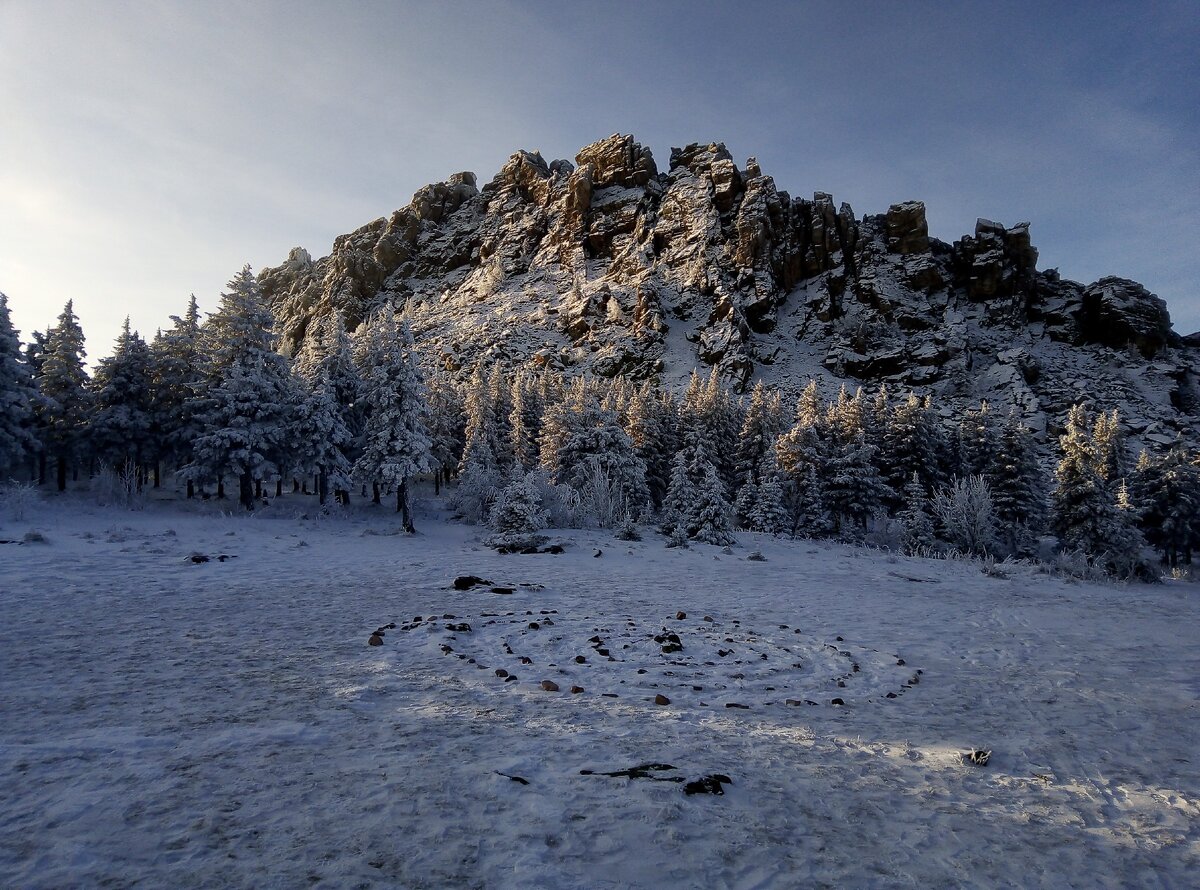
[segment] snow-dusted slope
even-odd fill
[[[564,532],[564,555],[501,556],[478,545],[475,530],[420,515],[418,537],[365,534],[394,528],[393,515],[364,511],[343,522],[279,517],[296,496],[248,519],[160,506],[133,515],[61,500],[17,523],[0,516],[2,541],[39,529],[48,542],[0,546],[0,884],[13,887],[112,886],[696,887],[1189,886],[1200,868],[1200,779],[1196,628],[1200,613],[1194,585],[1086,586],[1017,570],[1007,579],[985,577],[976,564],[903,559],[835,545],[743,537],[738,549],[665,550],[658,539],[628,545],[591,532]],[[685,793],[686,781],[724,774],[724,796]],[[986,768],[961,763],[961,751],[992,749]],[[460,592],[452,581],[469,572],[492,582]],[[648,764],[667,766],[636,778],[602,775]],[[383,645],[367,646],[370,631],[383,627]]]
[[[582,149],[573,164],[519,151],[482,190],[470,172],[422,189],[408,206],[337,239],[329,256],[317,261],[298,247],[283,265],[261,271],[263,287],[279,315],[289,349],[298,346],[314,318],[341,310],[351,329],[385,300],[409,310],[420,343],[450,369],[471,369],[479,360],[679,381],[697,366],[716,364],[738,386],[758,377],[795,389],[810,377],[892,383],[937,393],[949,410],[983,399],[1018,405],[1035,428],[1054,427],[1078,400],[1103,408],[1119,407],[1134,438],[1166,445],[1180,431],[1194,436],[1200,404],[1197,345],[1174,334],[1164,302],[1133,282],[1109,277],[1086,287],[1038,269],[1027,223],[1007,227],[981,218],[974,233],[950,245],[929,238],[921,202],[894,205],[883,215],[860,217],[822,192],[806,200],[779,190],[752,158],[739,170],[722,144],[673,149],[667,172],[660,172],[648,149],[619,134]]]

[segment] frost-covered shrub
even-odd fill
[[[34,483],[23,483],[13,480],[0,487],[0,513],[15,521],[22,521],[32,512],[41,499],[41,495]]]
[[[533,487],[537,494],[539,502],[546,515],[546,526],[554,528],[572,528],[579,527],[581,510],[579,493],[568,485],[554,485],[547,471],[541,468],[535,468],[524,477]]]
[[[536,532],[545,527],[547,515],[541,505],[539,494],[533,480],[527,476],[511,482],[498,496],[490,509],[488,525],[496,532],[484,541],[488,546],[504,550],[522,550],[540,546],[547,540]]]
[[[577,514],[582,524],[600,528],[615,528],[625,517],[630,515],[631,508],[624,485],[612,475],[609,468],[592,459],[582,473],[583,483],[578,492],[578,503]]]
[[[635,521],[627,513],[617,529],[614,536],[619,540],[634,542],[642,540],[642,535]]]
[[[965,553],[976,555],[984,555],[994,552],[996,544],[995,515],[990,491],[986,480],[979,475],[954,480],[950,487],[936,493],[932,502],[933,510],[940,523],[946,540]]]
[[[144,506],[144,497],[141,487],[137,467],[130,461],[126,461],[121,467],[115,468],[103,463],[90,481],[89,488],[98,506],[117,506],[132,510],[141,510]]]

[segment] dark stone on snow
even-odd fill
[[[514,588],[510,587],[494,586],[490,588],[492,593],[500,595],[510,595],[514,593]]]
[[[685,620],[687,616],[684,611],[678,611],[675,616],[677,620]]]
[[[599,558],[603,555],[603,551],[601,549],[597,549],[593,554],[593,558]]]
[[[593,775],[609,777],[623,777],[633,779],[647,778],[680,782],[685,781],[681,778],[662,778],[652,775],[653,773],[675,771],[676,767],[663,763],[647,763],[625,769],[608,772],[601,772],[585,769],[580,771],[580,775]]]
[[[846,703],[840,698],[833,698],[830,703],[836,706],[842,706]]]
[[[549,545],[542,550],[543,553],[556,555],[565,553],[563,546],[559,545]]]
[[[885,698],[894,699],[898,697],[896,693],[892,692],[888,692]]]
[[[452,586],[457,590],[467,590],[475,586],[482,585],[488,585],[491,583],[484,579],[473,575],[456,576]]]
[[[532,659],[526,656],[522,656],[520,659],[520,664],[531,664],[533,663]]]
[[[377,633],[372,633],[368,640],[368,646],[379,646],[383,645],[384,639]]]
[[[585,691],[583,687],[577,685],[573,685],[569,691],[573,694],[579,694]]]
[[[558,684],[550,680],[543,680],[540,684],[541,689],[550,692],[557,692],[561,690]]]
[[[727,784],[732,784],[732,780],[728,776],[721,774],[713,774],[685,783],[683,792],[687,795],[702,794],[723,795],[724,791],[722,785]]]
[[[516,682],[518,679],[516,675],[512,674],[505,678],[505,682]]]
[[[586,657],[582,655],[576,655],[574,661],[578,664],[585,664],[587,661]]]
[[[468,622],[460,622],[444,625],[447,631],[459,633],[469,633],[473,630]]]
[[[509,676],[509,672],[505,669],[501,668],[495,670],[495,676],[501,678],[505,678]]]
[[[899,666],[904,666],[906,663],[904,659],[902,658],[897,658],[896,663]]]
[[[603,657],[610,657],[610,653],[608,649],[600,647],[602,648],[597,648],[597,654]]]
[[[749,709],[748,705],[733,702],[729,702],[724,706],[728,709]]]
[[[664,706],[670,704],[670,699],[664,695],[660,693],[655,695],[654,702],[657,705]]]
[[[528,629],[533,630],[539,630],[541,625],[537,622],[530,622],[528,625]]]
[[[497,775],[507,778],[522,785],[528,785],[530,784],[529,780],[519,776],[511,775],[498,771],[496,771]]]

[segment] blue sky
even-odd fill
[[[567,159],[589,142],[618,131],[635,134],[665,169],[671,145],[723,140],[740,163],[753,154],[781,188],[799,195],[828,190],[862,215],[914,197],[926,201],[932,235],[950,241],[972,230],[976,217],[1031,222],[1041,266],[1087,282],[1111,273],[1138,280],[1167,300],[1178,332],[1200,330],[1200,8],[1194,3],[540,3],[121,3],[3,0],[0,5],[0,278],[22,332],[45,327],[73,297],[94,358],[108,353],[125,314],[147,335],[183,309],[190,291],[211,311],[224,284],[243,264],[275,265],[297,244],[324,256],[335,237],[405,204],[420,185],[471,169],[485,182],[520,147]]]

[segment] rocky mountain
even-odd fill
[[[1119,407],[1133,438],[1165,445],[1181,432],[1193,439],[1200,424],[1200,337],[1175,334],[1164,302],[1133,281],[1108,277],[1087,286],[1039,269],[1028,222],[1009,226],[980,218],[973,233],[949,244],[929,236],[922,202],[895,204],[882,214],[862,216],[820,191],[809,199],[782,192],[752,157],[740,169],[722,143],[673,148],[666,172],[632,136],[615,135],[581,149],[573,163],[518,151],[481,190],[474,174],[464,172],[419,190],[408,206],[336,239],[331,254],[317,261],[297,247],[282,265],[262,270],[260,280],[281,321],[286,349],[297,349],[316,317],[340,311],[351,329],[385,301],[408,309],[419,342],[450,370],[467,372],[480,361],[674,381],[713,364],[738,387],[760,379],[795,389],[814,376],[835,387],[840,379],[934,393],[946,408],[983,399],[1020,408],[1034,428],[1053,434],[1071,404],[1083,400],[1099,408]]]

